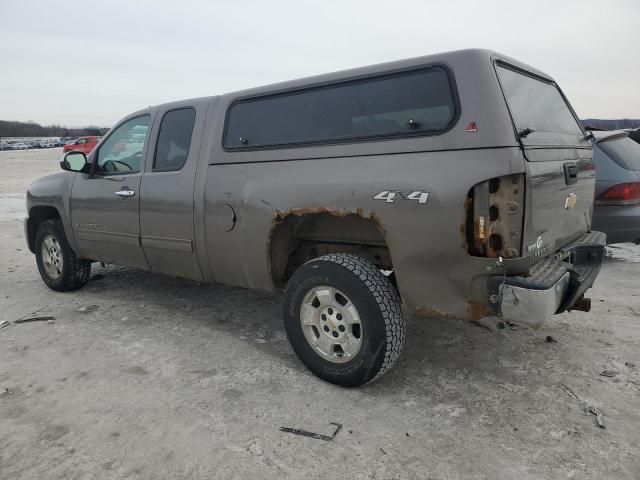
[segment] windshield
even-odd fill
[[[575,142],[575,136],[583,137],[582,131],[570,109],[555,84],[546,82],[499,65],[497,69],[505,96],[516,128],[520,133],[530,131],[526,136],[527,142],[540,143],[560,143]]]
[[[603,141],[597,144],[602,151],[620,166],[628,170],[633,170],[640,171],[640,144],[637,143],[629,138],[625,137],[626,138],[621,138]]]

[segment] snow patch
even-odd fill
[[[609,259],[628,262],[636,263],[640,263],[640,246],[632,243],[621,243],[607,246],[606,251],[606,257]]]
[[[25,194],[21,193],[0,193],[0,221],[11,220],[21,220],[25,218],[26,214]]]

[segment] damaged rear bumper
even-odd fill
[[[552,315],[573,309],[588,310],[590,304],[583,297],[586,290],[592,286],[600,270],[604,258],[606,239],[605,233],[597,232],[589,232],[546,258],[529,267],[528,274],[495,276],[491,277],[489,284],[490,305],[495,314],[500,314],[505,320],[538,328],[548,320]]]

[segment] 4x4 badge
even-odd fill
[[[417,200],[421,204],[426,204],[429,196],[429,192],[421,191],[385,191],[380,192],[373,197],[376,200],[384,200],[388,203],[393,203],[396,199],[407,200]]]

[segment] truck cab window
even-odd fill
[[[144,146],[147,134],[150,117],[149,115],[144,115],[129,120],[120,125],[113,131],[102,145],[97,153],[97,166],[96,171],[100,174],[123,174],[136,173],[140,171],[140,165],[143,154]]]
[[[191,108],[184,108],[167,112],[164,116],[160,127],[153,165],[153,171],[176,171],[181,169],[184,165],[188,157],[193,130],[195,119],[195,109]]]

